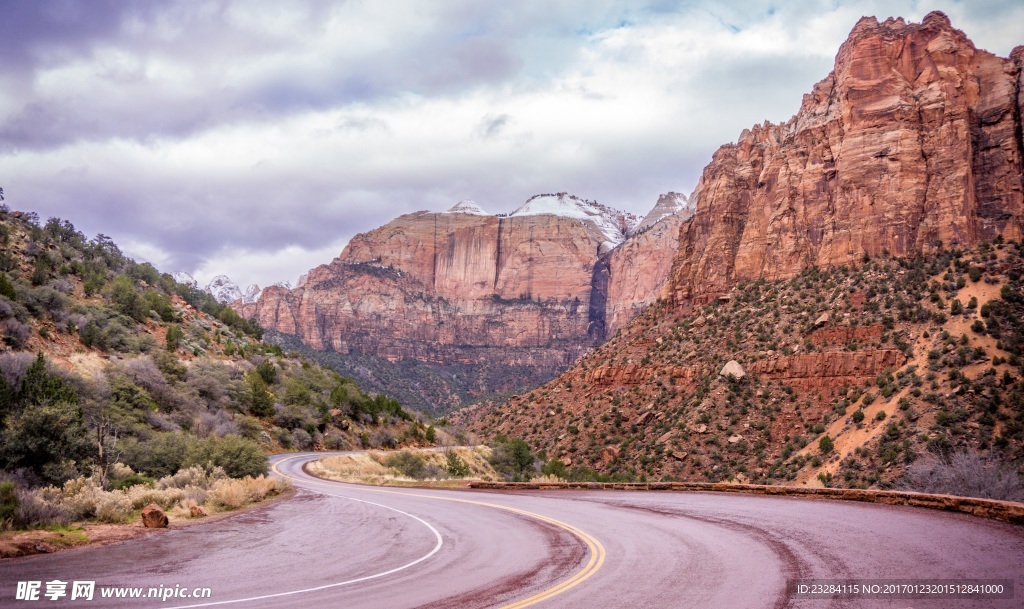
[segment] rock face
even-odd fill
[[[882,23],[868,17],[861,19],[837,54],[834,70],[805,96],[799,112],[785,124],[757,126],[742,133],[737,143],[721,147],[704,171],[691,200],[696,209],[693,219],[682,228],[680,248],[664,295],[680,303],[705,302],[745,278],[787,279],[809,265],[843,265],[888,252],[899,257],[946,247],[968,247],[1001,234],[1008,239],[1020,238],[1024,213],[1022,180],[1021,71],[1024,48],[1018,46],[1007,60],[978,49],[941,13],[932,12],[919,25],[892,18]]]
[[[294,290],[269,286],[253,304],[240,299],[233,304],[245,318],[255,317],[264,328],[294,336],[313,349],[348,354],[366,354],[394,363],[412,360],[437,366],[468,365],[470,393],[486,394],[524,389],[548,380],[605,337],[609,328],[618,328],[655,298],[666,280],[678,236],[677,209],[663,204],[658,216],[641,234],[627,235],[637,219],[597,204],[563,194],[535,196],[509,215],[489,215],[472,201],[464,201],[441,213],[419,212],[401,217],[380,228],[354,237],[337,259],[310,272]],[[426,404],[437,409],[459,404]]]
[[[603,271],[607,272],[606,330],[609,335],[621,328],[660,296],[668,279],[679,244],[680,227],[692,216],[693,210],[685,196],[670,192],[660,197],[655,207],[633,230],[628,238],[605,257]]]

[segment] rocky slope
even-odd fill
[[[667,277],[677,233],[677,197],[665,202],[644,231],[629,237],[635,218],[596,203],[560,193],[535,196],[511,214],[489,215],[472,201],[463,201],[442,213],[420,212],[403,216],[377,229],[354,237],[335,261],[312,270],[296,289],[267,288],[255,304],[235,303],[237,309],[293,346],[296,340],[310,349],[348,355],[346,372],[375,386],[385,380],[405,388],[398,393],[406,403],[445,411],[482,396],[512,392],[543,384],[604,338],[610,326],[614,330],[654,298]],[[397,374],[394,366],[408,366],[412,361],[421,365]],[[652,264],[651,248],[660,248],[660,260]]]
[[[838,52],[834,70],[805,96],[799,112],[785,124],[756,126],[741,133],[738,142],[718,149],[691,198],[697,209],[693,219],[684,229],[667,296],[678,302],[703,302],[743,280],[789,278],[810,265],[834,266],[854,262],[865,253],[905,256],[935,250],[940,242],[948,247],[969,247],[1000,234],[1009,239],[1020,237],[1024,211],[1022,182],[1021,75],[1024,47],[1017,47],[1008,60],[978,49],[940,13],[932,12],[919,25],[891,19],[881,23],[868,16],[860,20]]]
[[[456,413],[453,419],[487,436],[499,434],[523,438],[550,459],[557,459],[584,480],[591,476],[706,481],[740,481],[858,487],[890,487],[908,465],[923,455],[979,450],[1018,463],[1024,451],[1024,245],[1013,243],[967,253],[944,251],[910,260],[886,258],[825,270],[810,268],[790,280],[744,282],[716,300],[688,312],[663,301],[652,306],[622,331],[554,381],[497,407],[479,406]]]
[[[1022,258],[1020,240],[1024,206],[1022,182],[1021,73],[1024,46],[1003,59],[978,49],[940,13],[931,13],[919,24],[862,18],[836,56],[835,70],[805,97],[799,113],[785,124],[757,126],[716,152],[689,202],[696,211],[682,226],[670,277],[662,293],[666,297],[552,383],[495,408],[479,407],[457,416],[485,434],[503,433],[521,437],[572,466],[606,474],[705,480],[743,479],[854,486],[889,485],[919,454],[967,450],[994,451],[1012,460],[1024,457],[1024,407],[1020,336]],[[731,359],[744,371],[742,379],[721,374]]]

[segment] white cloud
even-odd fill
[[[347,241],[343,241],[314,249],[309,249],[293,245],[274,251],[256,250],[234,247],[227,247],[217,252],[214,258],[198,267],[193,274],[199,285],[206,286],[215,276],[223,274],[228,276],[244,290],[249,285],[256,284],[263,288],[281,281],[287,281],[294,286],[300,275],[315,267],[329,262],[340,254]],[[266,281],[268,277],[275,278],[271,281]]]

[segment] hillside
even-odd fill
[[[926,259],[881,258],[831,269],[809,268],[791,280],[745,282],[711,303],[686,311],[660,302],[558,379],[497,408],[477,407],[456,416],[484,435],[504,434],[519,437],[571,468],[589,468],[601,474],[660,479],[828,484],[852,487],[889,486],[909,463],[926,454],[948,455],[963,450],[993,452],[1012,462],[1024,458],[1024,250],[1020,243],[999,244],[968,253],[946,250]],[[731,360],[738,363],[736,378],[721,374]],[[825,436],[834,448],[822,450]]]
[[[940,12],[918,23],[861,18],[836,56],[835,69],[806,95],[797,114],[784,124],[755,126],[716,152],[687,204],[694,214],[681,222],[678,243],[661,300],[553,382],[508,402],[464,411],[456,417],[482,433],[520,436],[562,463],[606,475],[871,486],[889,486],[917,457],[965,451],[1019,464],[1022,457],[1021,317],[1021,239],[1024,209],[1021,78],[1024,46],[1005,59],[979,49]],[[723,369],[743,372],[742,379],[722,375]]]
[[[53,218],[42,225],[34,213],[12,212],[2,205],[0,215],[0,481],[12,480],[29,506],[42,496],[29,491],[40,484],[97,484],[98,492],[129,483],[147,484],[193,466],[221,469],[231,477],[256,476],[266,472],[266,451],[427,445],[448,437],[443,430],[434,430],[425,418],[384,395],[364,393],[353,381],[303,358],[261,341],[262,329],[202,291],[125,257],[110,239],[102,235],[89,240],[66,221]],[[48,518],[24,508],[14,524],[39,524]]]

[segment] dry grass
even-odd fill
[[[95,520],[115,524],[132,521],[143,507],[150,504],[157,504],[173,519],[191,518],[191,506],[204,506],[210,513],[234,510],[279,494],[291,486],[288,482],[263,476],[238,479],[228,478],[219,467],[208,472],[196,466],[161,479],[152,485],[140,484],[121,490],[103,490],[97,478],[80,477],[67,482],[60,488],[19,489],[19,513],[15,524],[18,529],[29,529],[57,525],[65,525],[73,521]]]
[[[258,502],[282,492],[288,487],[287,482],[277,479],[260,476],[255,478],[249,477],[238,479],[223,479],[214,484],[208,495],[206,506],[218,511],[234,510],[249,504]]]
[[[419,450],[414,453],[425,461],[428,477],[421,479],[412,478],[384,464],[398,452],[372,451],[347,455],[330,456],[310,463],[306,467],[311,474],[331,480],[380,486],[420,486],[461,487],[474,480],[497,480],[502,479],[487,462],[492,450],[484,445],[471,448],[455,448],[447,449],[460,457],[467,464],[469,472],[467,476],[460,478],[451,477],[446,470],[447,452],[443,450]]]

